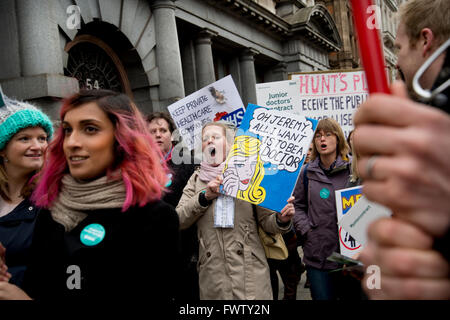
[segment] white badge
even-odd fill
[[[229,196],[223,195],[219,195],[216,201],[214,215],[214,227],[219,228],[234,228],[234,210],[235,206],[234,202],[234,198]]]

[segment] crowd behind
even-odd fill
[[[220,121],[205,124],[202,129],[202,159],[195,159],[192,153],[172,139],[175,127],[169,113],[157,112],[144,116],[126,95],[108,90],[84,90],[62,101],[58,127],[41,111],[31,104],[4,97],[5,104],[0,110],[0,299],[50,299],[99,297],[168,300],[269,300],[278,298],[278,271],[284,284],[284,299],[295,299],[301,276],[306,271],[307,283],[313,300],[358,300],[370,298],[449,299],[448,231],[450,223],[449,146],[450,116],[444,112],[414,101],[412,78],[419,67],[450,35],[448,1],[411,0],[404,5],[397,36],[398,66],[404,81],[392,84],[392,95],[373,95],[361,106],[355,116],[356,130],[346,138],[339,124],[330,118],[319,121],[293,193],[279,213],[221,193],[225,162],[233,144],[236,128],[229,123]],[[353,258],[362,260],[366,266],[377,265],[381,267],[381,289],[370,290],[365,284],[368,277],[337,270],[343,266],[326,259],[334,252],[339,252],[335,191],[363,184],[366,197],[389,207],[394,213],[393,219],[382,219],[370,226],[368,243],[362,254]],[[258,235],[258,227],[270,235],[281,234],[288,251],[287,259],[268,258]],[[449,56],[444,54],[427,71],[421,83],[428,90],[440,85],[441,72],[448,64]],[[216,218],[224,211],[233,217],[231,226],[218,225]],[[240,178],[244,192],[253,192],[254,181]],[[299,254],[298,246],[302,246],[303,260]],[[248,165],[249,170],[256,171],[253,163]],[[236,171],[238,179],[245,168]],[[246,143],[247,148],[258,148]]]

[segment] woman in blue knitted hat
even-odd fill
[[[52,123],[46,115],[30,104],[13,100],[1,95],[0,89],[0,251],[2,245],[7,248],[5,260],[7,264],[11,283],[21,286],[31,240],[38,210],[29,200],[34,185],[32,177],[42,167],[44,160],[44,154],[48,141],[52,135],[53,129]]]

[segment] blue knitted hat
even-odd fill
[[[9,141],[16,133],[25,128],[38,126],[43,128],[46,132],[49,140],[53,134],[53,125],[48,116],[29,103],[13,100],[3,95],[0,88],[0,150],[3,150],[6,145]]]

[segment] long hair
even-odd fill
[[[346,140],[342,129],[337,121],[331,118],[326,118],[321,120],[320,120],[314,133],[313,139],[314,139],[316,134],[322,130],[325,132],[330,132],[337,136],[337,141],[336,156],[340,155],[343,160],[348,161],[349,147]],[[311,161],[315,160],[319,155],[315,142],[315,140],[313,140],[313,148],[311,154]]]
[[[114,135],[115,139],[114,150],[115,159],[113,165],[106,171],[109,179],[118,179],[122,178],[125,186],[126,195],[122,211],[126,211],[129,207],[137,205],[141,206],[161,198],[167,179],[165,164],[161,163],[157,152],[158,148],[148,132],[144,118],[136,106],[126,95],[108,90],[81,90],[80,92],[70,97],[64,101],[60,112],[60,120],[63,121],[67,112],[84,104],[94,102],[104,111],[114,126]],[[64,134],[63,129],[60,125],[54,139],[48,147],[48,158],[40,174],[40,180],[31,198],[38,205],[48,209],[60,193],[62,177],[69,172],[68,165],[63,150]],[[117,172],[120,168],[121,177],[114,177],[113,173]]]
[[[9,179],[8,175],[4,166],[4,161],[3,157],[0,157],[0,195],[4,200],[9,201],[11,200],[8,194],[9,192]],[[37,174],[38,170],[36,170],[31,172],[28,176],[28,180],[27,181],[21,190],[20,195],[25,198],[29,197],[35,187],[35,179],[32,178]]]
[[[250,156],[257,155],[257,161],[254,173],[249,183],[249,187],[244,191],[238,189],[237,198],[245,200],[255,204],[260,204],[265,200],[266,192],[264,188],[260,186],[260,184],[265,174],[264,163],[261,161],[259,152],[260,148],[261,141],[254,137],[242,135],[235,138],[235,141],[227,157],[226,164],[224,170],[228,169],[228,163],[231,158],[235,156],[249,157]]]

